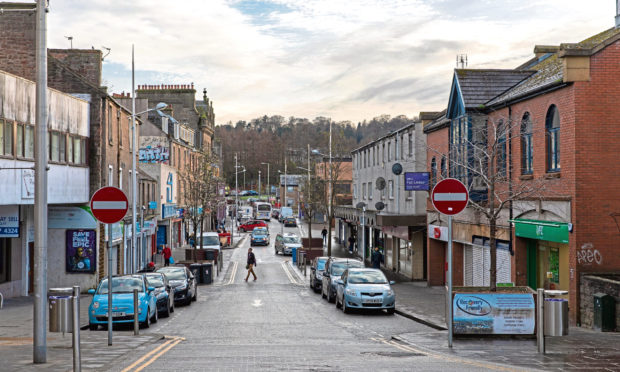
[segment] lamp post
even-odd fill
[[[270,186],[269,177],[270,173],[269,171],[270,163],[266,162],[261,162],[262,165],[267,165],[267,180],[268,194],[268,200],[270,196],[270,190],[271,190]]]
[[[136,224],[137,220],[136,205],[137,188],[136,163],[137,146],[136,141],[137,134],[135,124],[135,116],[143,114],[152,111],[158,111],[159,115],[163,117],[163,113],[159,111],[167,107],[166,103],[161,102],[156,105],[156,107],[136,114],[135,109],[135,98],[136,94],[135,89],[135,74],[134,51],[134,47],[132,44],[132,113],[131,117],[132,123],[132,146],[133,150],[132,159],[132,184],[131,188],[132,192],[131,196],[132,202],[132,239],[131,262],[130,260],[131,268],[131,272],[135,271],[135,267],[137,248],[137,233]]]
[[[260,199],[261,191],[261,172],[259,169],[258,174],[258,191],[259,197]]]

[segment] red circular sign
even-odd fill
[[[460,213],[467,205],[469,197],[467,189],[460,180],[448,178],[450,179],[445,179],[436,184],[431,194],[431,200],[436,210],[445,215],[454,215]]]
[[[109,186],[98,189],[93,195],[90,202],[90,207],[93,214],[96,219],[103,223],[110,224],[118,222],[123,219],[128,209],[128,199],[124,192],[116,187]]]

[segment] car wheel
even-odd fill
[[[195,302],[196,300],[197,302],[197,288],[195,288],[194,296],[192,297],[191,301]]]
[[[166,309],[163,314],[163,317],[167,317],[166,318],[170,316],[171,310],[170,306],[170,302],[168,301],[166,308]]]
[[[393,315],[395,312],[395,307],[393,308],[388,308],[387,310],[387,314],[389,315]]]
[[[322,290],[321,293],[323,299],[326,299],[327,298],[325,294],[324,290]]]
[[[334,302],[334,298],[332,296],[331,291],[329,288],[327,291],[327,301],[330,303]]]
[[[142,328],[149,328],[151,323],[151,318],[148,316],[149,310],[147,307],[147,313],[145,319],[145,321],[141,324],[142,326]]]
[[[340,308],[341,306],[338,298],[336,295],[336,299],[335,302],[336,308]]]
[[[342,308],[342,310],[344,314],[346,314],[350,313],[350,309],[346,306],[346,302],[343,297]]]
[[[155,309],[154,314],[151,320],[151,323],[157,323],[158,319],[158,311],[156,310]]]
[[[89,323],[89,330],[94,331],[98,329],[98,324],[95,324]]]
[[[172,300],[170,306],[169,304],[170,308],[170,312],[173,313],[175,310],[174,304],[174,300]]]

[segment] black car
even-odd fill
[[[295,227],[297,226],[295,217],[289,216],[281,219],[281,223],[283,223],[285,227]]]
[[[197,283],[192,273],[187,267],[179,265],[180,266],[169,266],[161,268],[156,272],[162,273],[166,276],[174,292],[174,303],[182,303],[188,305],[192,301],[196,301],[197,297]]]
[[[321,257],[317,257],[313,259],[310,269],[310,286],[317,294],[321,290],[322,286],[322,279],[325,268],[326,263],[330,257],[322,256]]]
[[[157,311],[164,317],[169,317],[170,313],[174,312],[174,292],[167,278],[163,273],[152,272],[150,273],[145,273],[144,275],[149,285],[155,288],[153,294],[156,298]]]
[[[330,257],[325,266],[325,272],[323,273],[321,293],[322,293],[322,297],[328,300],[328,302],[334,302],[336,297],[336,280],[340,279],[343,272],[347,269],[352,267],[356,268],[360,268],[364,267],[362,261],[351,259]]]

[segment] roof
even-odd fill
[[[378,143],[388,138],[396,136],[400,133],[407,130],[411,128],[415,129],[415,125],[420,125],[420,121],[415,121],[398,129],[389,132],[385,135],[377,138],[363,145],[353,149],[351,152],[352,154],[360,151],[366,148],[371,147],[376,143]]]
[[[614,42],[620,39],[620,28],[613,27],[590,37],[577,43],[566,43],[560,44],[560,57],[571,55],[592,55]]]
[[[446,109],[445,109],[439,113],[435,116],[435,119],[431,122],[425,125],[423,131],[425,133],[429,133],[445,127],[449,126],[451,120],[446,117]]]
[[[458,81],[461,93],[466,109],[473,108],[478,108],[522,81],[534,74],[534,71],[511,70],[487,69],[455,69],[455,77]]]

